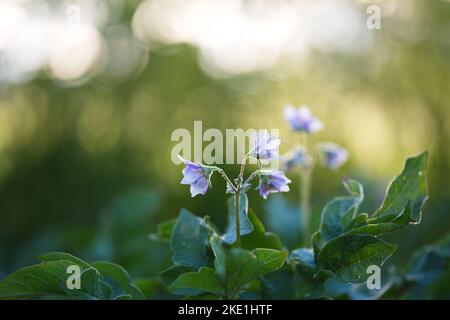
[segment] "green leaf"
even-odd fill
[[[345,178],[343,182],[344,187],[347,189],[348,193],[360,203],[364,200],[364,189],[362,184],[356,180]]]
[[[102,300],[111,299],[111,295],[112,291],[111,287],[101,279],[101,275],[97,269],[90,267],[90,268],[83,270],[81,274],[80,279],[81,289],[70,289],[65,286],[64,290],[72,299],[93,300]]]
[[[363,216],[361,220],[365,219],[365,223],[353,228],[346,234],[362,234],[379,235],[389,233],[400,229],[406,226],[410,223],[410,208],[406,207],[404,212],[399,215],[399,216],[395,218],[390,221],[383,222],[378,222],[377,223],[378,219],[367,219],[367,215]]]
[[[402,173],[390,183],[386,196],[380,208],[374,213],[374,217],[377,217],[385,219],[384,221],[389,221],[394,219],[403,212],[404,212],[406,207],[409,207],[410,213],[410,223],[420,223],[423,205],[428,198],[427,189],[426,168],[427,166],[428,152],[424,152],[419,155],[407,159]]]
[[[156,277],[149,278],[143,277],[139,277],[141,278],[137,278],[133,279],[133,285],[141,291],[146,299],[151,299],[156,294],[159,289],[162,289],[160,283]]]
[[[252,210],[249,210],[248,216],[251,223],[254,227],[254,231],[246,235],[241,238],[241,242],[242,248],[249,249],[249,250],[259,248],[282,249],[282,244],[280,240],[276,234],[266,231],[263,224]]]
[[[209,249],[209,238],[212,232],[212,229],[204,218],[197,217],[186,210],[182,209],[176,223],[173,228],[173,231],[171,235],[170,245],[173,252],[172,261],[177,264],[197,269],[202,266],[212,266],[212,256]]]
[[[157,228],[157,232],[152,234],[149,234],[149,237],[151,240],[158,241],[165,243],[169,242],[174,227],[177,220],[178,219],[170,219],[170,220],[160,223]]]
[[[62,252],[52,252],[37,256],[36,259],[43,262],[57,261],[64,260],[71,261],[75,264],[83,268],[88,268],[92,267],[90,264],[77,257],[74,256],[68,253]]]
[[[322,211],[321,220],[319,231],[321,235],[321,239],[326,242],[341,235],[350,224],[357,214],[357,210],[363,199],[363,188],[361,184],[355,180],[345,179],[343,183],[345,187],[351,196],[341,197],[336,198],[327,204]]]
[[[276,270],[282,267],[287,256],[287,252],[270,249],[265,249],[261,248],[250,251],[238,248],[225,248],[218,236],[212,236],[210,241],[215,257],[215,265],[217,277],[225,288],[225,297],[233,299],[237,297],[240,291],[244,289],[251,281],[256,279],[262,275]]]
[[[381,207],[369,218],[359,216],[351,223],[351,227],[347,234],[364,234],[379,235],[395,231],[407,226],[407,225],[421,223],[422,208],[427,198],[426,171],[427,153],[425,152],[418,156],[406,160],[404,171],[389,185],[386,197]]]
[[[0,299],[18,299],[43,298],[55,296],[62,297],[67,296],[76,299],[109,299],[111,290],[110,287],[102,281],[100,273],[92,267],[84,268],[79,265],[81,270],[80,281],[81,289],[68,289],[67,285],[67,281],[71,274],[67,273],[68,267],[75,265],[73,260],[46,261],[39,264],[23,268],[18,270],[1,281],[0,282]],[[44,255],[50,260],[50,255]]]
[[[222,238],[225,243],[230,244],[234,243],[236,240],[236,225],[235,216],[236,218],[235,209],[235,194],[233,194],[228,197],[227,203],[228,207],[228,212],[229,220],[227,229],[225,234],[222,235]],[[240,195],[239,209],[240,229],[240,235],[243,236],[251,233],[254,229],[253,225],[249,219],[248,214],[248,198],[245,192],[241,192]]]
[[[274,194],[265,201],[265,208],[266,214],[264,219],[267,227],[279,237],[284,246],[291,248],[296,247],[301,240],[302,229],[301,213],[297,204],[289,202],[282,194]]]
[[[332,240],[345,235],[370,235],[375,236],[380,235],[398,230],[410,224],[420,223],[422,208],[427,198],[426,171],[426,166],[428,154],[429,153],[425,152],[417,156],[407,159],[403,171],[389,186],[385,200],[379,209],[371,216],[364,213],[358,214],[357,209],[363,198],[363,189],[361,185],[354,180],[344,180],[344,185],[352,197],[343,197],[335,199],[324,208],[320,227],[318,232],[315,233],[312,238],[313,246],[316,258],[327,243]]]
[[[169,286],[169,290],[175,293],[179,292],[184,289],[197,290],[205,294],[205,292],[214,294],[221,297],[224,293],[224,289],[220,282],[216,278],[214,269],[206,267],[201,267],[198,272],[190,272],[182,274]]]
[[[143,299],[144,297],[143,293],[136,287],[132,284],[131,277],[125,269],[119,265],[110,262],[102,261],[92,263],[92,266],[99,271],[102,275],[105,281],[112,289],[111,295],[111,299],[115,299],[120,296],[125,294],[129,295],[132,299]]]
[[[123,268],[113,263],[107,262],[97,262],[90,264],[70,254],[62,252],[53,252],[36,257],[43,262],[33,266],[20,269],[0,282],[0,292],[4,292],[8,297],[7,291],[14,298],[43,298],[53,295],[69,297],[73,299],[124,299],[128,296],[135,299],[142,299],[143,295],[138,288],[131,283],[131,278]],[[80,266],[80,288],[69,289],[67,282],[71,276],[76,276],[68,268],[75,265]]]
[[[66,272],[69,266],[73,265],[73,262],[68,260],[63,260],[59,261],[53,261],[45,262],[31,266],[25,267],[18,270],[0,281],[0,299],[26,299],[43,297],[55,295],[58,296],[62,296],[66,295],[65,287],[68,276],[70,275]]]
[[[396,246],[388,243],[373,236],[369,235],[345,235],[332,240],[325,245],[318,255],[317,260],[318,266],[326,270],[331,271],[337,275],[339,279],[345,282],[364,283],[367,279],[367,267],[371,265],[376,265],[381,267],[385,260],[391,256],[396,251]]]
[[[193,268],[188,267],[180,265],[174,265],[163,271],[159,273],[159,277],[164,285],[168,286],[179,276],[184,273],[195,271],[195,269]]]
[[[301,299],[316,299],[321,298],[324,290],[324,283],[328,278],[332,276],[331,272],[327,272],[318,268],[315,261],[313,250],[308,248],[300,248],[292,251],[289,258],[294,267],[293,278],[296,294],[296,298]]]
[[[283,266],[283,268],[274,272],[259,277],[260,281],[260,286],[261,298],[264,300],[272,300],[276,299],[287,300],[292,300],[296,298],[295,289],[293,282],[293,274],[291,269]]]
[[[180,265],[171,266],[171,267],[159,273],[159,277],[164,285],[164,286],[169,287],[180,275],[191,272],[195,272],[196,269]],[[184,295],[195,296],[203,293],[201,290],[184,288],[179,290],[171,289],[172,293],[180,295]]]
[[[258,266],[256,271],[258,272],[258,276],[277,270],[282,267],[286,259],[287,255],[287,251],[282,251],[270,249],[262,248],[258,248],[250,252],[256,256]]]

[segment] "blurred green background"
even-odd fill
[[[450,231],[450,97],[450,2],[441,0],[377,1],[186,1],[176,0],[118,1],[2,1],[0,16],[0,278],[22,266],[33,263],[33,256],[48,251],[67,251],[86,259],[107,259],[123,265],[134,276],[151,276],[169,265],[170,253],[165,245],[148,240],[148,234],[155,231],[158,222],[175,217],[182,206],[199,215],[210,215],[217,226],[224,227],[226,214],[224,187],[219,177],[213,179],[214,188],[204,196],[190,197],[188,187],[180,184],[182,168],[171,163],[171,132],[178,128],[193,129],[193,120],[203,120],[203,128],[280,128],[282,139],[281,152],[289,150],[299,138],[290,132],[282,114],[285,103],[308,104],[325,125],[325,129],[313,137],[313,141],[333,141],[346,147],[351,155],[349,163],[337,171],[318,169],[314,176],[313,207],[316,224],[324,203],[345,192],[339,183],[344,176],[359,179],[366,187],[366,199],[363,209],[372,213],[382,201],[387,183],[401,171],[405,158],[426,149],[430,150],[429,173],[429,200],[425,207],[423,223],[398,233],[392,240],[400,248],[391,261],[402,265],[406,264],[414,250],[425,244],[434,242]],[[366,25],[367,7],[375,3],[381,11],[381,29],[370,30]],[[269,205],[252,192],[249,203],[270,227]],[[299,188],[294,180],[291,193],[282,195],[295,207]],[[225,165],[226,172],[237,174],[237,168]]]

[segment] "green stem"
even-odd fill
[[[236,187],[235,186],[228,177],[222,169],[217,167],[214,167],[215,170],[219,172],[219,174],[223,177],[227,184],[232,190],[236,191]]]
[[[299,205],[301,221],[302,231],[302,241],[305,246],[309,246],[309,244],[311,233],[310,231],[311,227],[311,187],[312,174],[314,166],[314,158],[315,157],[311,156],[311,161],[306,168],[302,168],[299,175],[300,181],[299,190],[300,188],[300,198],[299,196],[300,205]],[[305,149],[307,154],[309,154],[309,149],[308,133],[303,133],[302,138],[302,143]]]
[[[310,235],[311,203],[311,171],[308,167],[308,169],[304,170],[300,173],[300,178],[302,183],[300,187],[300,206],[301,210],[300,211],[302,230],[302,236],[304,245],[308,246],[309,244]]]
[[[236,234],[236,244],[239,249],[241,246],[240,226],[240,187],[239,185],[235,193],[235,214]]]

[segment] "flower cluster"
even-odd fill
[[[308,136],[323,129],[323,124],[318,118],[313,115],[308,107],[304,105],[296,108],[291,105],[287,105],[284,110],[285,119],[288,123],[293,131],[300,134],[300,140],[302,143],[296,146],[289,152],[281,157],[282,161],[283,169],[288,172],[296,171],[299,173],[300,187],[300,209],[301,227],[305,245],[309,241],[310,217],[312,213],[311,206],[311,187],[313,172],[317,159],[326,167],[333,170],[337,169],[346,163],[349,156],[347,150],[337,144],[329,142],[319,143],[311,147],[308,142]],[[272,185],[276,186],[278,181],[277,179],[270,179]],[[271,189],[267,189],[268,194]]]
[[[227,184],[227,192],[231,193],[240,192],[245,192],[250,188],[252,180],[258,176],[259,180],[258,188],[262,197],[266,198],[269,193],[278,192],[286,192],[290,190],[288,185],[291,181],[287,179],[282,171],[270,170],[262,170],[260,168],[252,173],[245,181],[243,180],[244,168],[247,159],[251,157],[257,160],[262,160],[267,161],[274,160],[279,158],[278,150],[281,140],[277,138],[273,138],[267,130],[261,130],[253,137],[254,145],[244,159],[241,169],[240,176],[236,179],[234,184],[227,176],[222,169],[214,166],[208,166],[189,161],[179,156],[180,159],[185,166],[182,172],[184,174],[180,184],[190,185],[191,196],[194,197],[199,194],[205,195],[211,183],[211,177],[214,172],[218,172],[225,180]]]
[[[314,146],[313,150],[308,150],[309,145],[301,145],[297,146],[291,151],[286,154],[282,157],[283,162],[283,166],[286,171],[292,171],[298,168],[302,170],[307,170],[312,168],[318,156],[323,165],[331,169],[337,169],[347,162],[349,156],[347,150],[336,144],[328,142],[324,143],[320,143]],[[285,108],[284,113],[285,118],[294,132],[299,132],[308,135],[320,131],[323,127],[323,123],[317,118],[313,116],[309,108],[304,105],[296,108],[291,105],[287,105]]]
[[[285,108],[284,113],[286,121],[289,123],[293,131],[300,132],[314,133],[322,129],[323,125],[321,121],[317,118],[313,117],[308,107],[303,105],[298,108],[296,108],[291,105],[287,105]]]

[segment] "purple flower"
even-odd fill
[[[321,121],[313,116],[307,106],[301,106],[298,108],[296,108],[291,105],[287,105],[284,110],[284,114],[286,121],[291,125],[292,130],[301,132],[302,131],[309,133],[313,133],[318,131],[322,129],[323,125]]]
[[[264,160],[270,160],[277,159],[279,155],[278,154],[278,150],[281,140],[276,138],[273,138],[267,130],[259,130],[252,138],[254,145],[249,155],[257,159]]]
[[[180,184],[185,184],[190,185],[191,196],[194,197],[198,194],[204,194],[207,192],[209,185],[209,179],[213,171],[211,168],[189,161],[185,159],[180,156],[178,156],[181,161],[186,165],[182,172],[184,176]]]
[[[298,147],[292,151],[282,157],[282,161],[283,169],[286,171],[291,171],[298,167],[305,168],[309,166],[311,162],[311,158],[304,147]]]
[[[331,169],[336,169],[343,165],[347,161],[349,157],[348,151],[336,144],[332,143],[322,143],[317,147],[322,157],[323,164]]]
[[[282,192],[288,192],[289,188],[288,184],[292,182],[286,177],[282,171],[263,171],[260,176],[260,180],[259,189],[260,196],[266,199],[269,193]]]

